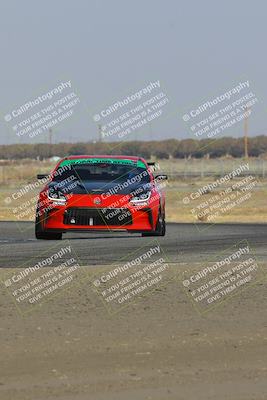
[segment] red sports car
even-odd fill
[[[127,156],[70,156],[60,160],[50,175],[41,174],[36,177],[45,180],[45,186],[40,193],[37,206],[35,229],[37,239],[50,239],[58,240],[62,238],[62,233],[73,231],[127,231],[133,233],[138,232],[145,236],[165,236],[165,197],[161,190],[162,181],[168,177],[164,175],[153,176],[150,166],[143,158]]]

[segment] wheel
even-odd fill
[[[35,235],[36,239],[47,240],[61,240],[62,238],[62,233],[54,232],[45,232],[42,227],[40,217],[36,216],[35,225]]]
[[[155,236],[165,236],[166,232],[166,225],[164,216],[160,213],[158,218],[155,231],[151,231],[145,232],[142,233],[142,237]]]
[[[62,233],[40,232],[36,232],[35,235],[36,239],[49,240],[61,240],[62,238]]]

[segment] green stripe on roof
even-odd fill
[[[89,164],[96,164],[105,163],[121,165],[129,165],[141,168],[146,168],[146,166],[141,160],[135,161],[130,159],[126,159],[106,158],[80,158],[75,159],[67,159],[61,162],[60,166],[58,167],[62,167],[66,165]]]

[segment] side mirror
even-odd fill
[[[163,174],[157,174],[159,175],[155,175],[154,178],[155,181],[167,180],[168,178],[168,176]]]
[[[48,178],[49,174],[37,174],[37,178],[38,180],[46,178]]]

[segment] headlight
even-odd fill
[[[146,205],[151,196],[151,192],[145,192],[131,198],[130,203],[137,204],[135,205],[139,205],[143,204]]]
[[[47,191],[48,199],[51,200],[56,205],[65,205],[67,201],[67,200],[65,196],[60,190],[56,190],[53,188],[49,188],[48,193]]]

